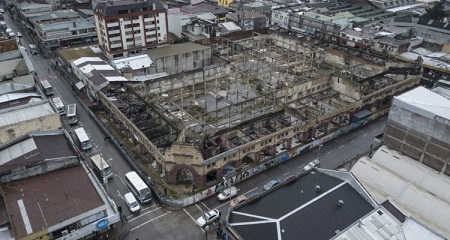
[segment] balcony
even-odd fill
[[[117,22],[113,23],[108,23],[107,26],[108,28],[113,27],[119,26],[119,23]]]

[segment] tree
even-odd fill
[[[441,1],[435,3],[433,6],[426,9],[426,13],[423,17],[434,20],[441,21],[445,18],[448,17],[448,13],[445,9],[444,4],[445,4],[445,0],[441,0]]]

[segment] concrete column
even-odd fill
[[[290,138],[286,140],[286,147],[287,149],[291,149],[292,143],[292,138]]]

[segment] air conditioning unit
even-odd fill
[[[62,230],[62,234],[63,236],[68,235],[69,231],[68,233],[68,230],[64,230],[63,232]]]

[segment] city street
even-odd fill
[[[126,239],[133,240],[138,239],[203,239],[207,237],[213,239],[217,225],[211,225],[207,231],[197,226],[195,220],[202,215],[202,212],[217,208],[222,212],[221,220],[224,221],[229,201],[219,202],[215,196],[181,210],[171,211],[153,203],[144,206],[140,213],[132,215],[124,203],[123,196],[128,191],[124,183],[124,174],[132,170],[109,140],[105,140],[105,136],[72,91],[67,79],[63,79],[59,73],[52,69],[50,59],[44,58],[40,55],[29,55],[38,76],[51,74],[50,83],[55,90],[55,96],[61,96],[65,105],[74,103],[78,105],[78,115],[79,123],[74,126],[69,126],[63,117],[65,129],[71,134],[75,127],[83,126],[94,143],[94,149],[86,155],[87,157],[100,153],[113,169],[114,177],[107,182],[107,190],[111,198],[121,207],[126,218],[126,227],[129,232]],[[272,179],[284,179],[289,176],[301,173],[304,166],[309,162],[317,158],[321,161],[321,168],[334,169],[345,161],[367,152],[371,146],[375,147],[378,143],[374,141],[374,137],[384,132],[386,118],[382,118],[364,127],[351,132],[293,159],[259,174],[237,185],[238,194],[248,195],[261,191],[263,185]],[[23,33],[21,43],[26,49],[32,39],[20,29],[8,13],[4,13],[5,20],[10,28],[15,32],[19,31]]]

